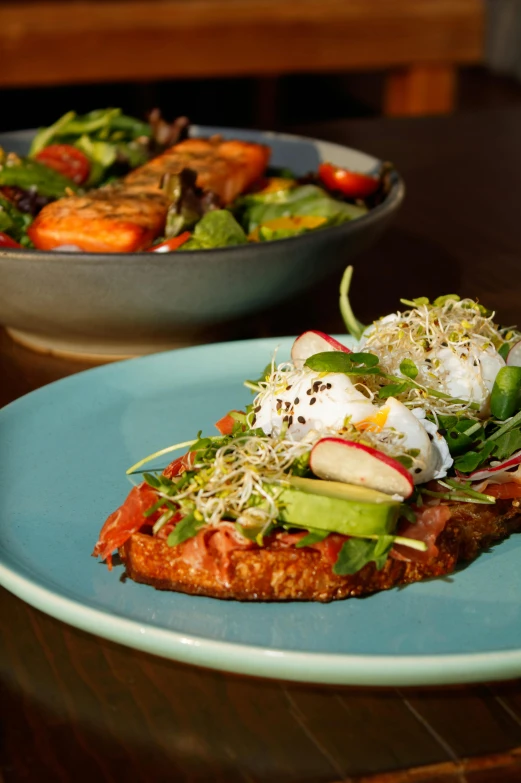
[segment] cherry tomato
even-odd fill
[[[17,248],[21,248],[22,246],[11,238],[11,237],[4,233],[0,231],[0,249],[4,247]]]
[[[322,181],[328,190],[340,192],[345,196],[352,198],[358,198],[363,199],[373,194],[378,188],[380,184],[379,178],[341,168],[329,163],[324,163],[319,166],[319,176]]]
[[[167,240],[147,249],[153,252],[169,252],[174,251],[187,241],[191,236],[190,232],[186,231],[177,236]]]
[[[80,150],[73,146],[65,144],[54,144],[46,147],[35,156],[36,160],[66,177],[70,179],[76,184],[80,185],[86,182],[90,173],[90,162],[87,156]]]

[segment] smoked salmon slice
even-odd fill
[[[185,167],[197,172],[197,186],[216,193],[225,206],[230,203],[264,173],[270,154],[269,148],[263,145],[235,140],[226,141],[216,137],[211,139],[188,139],[175,145],[149,162],[133,171],[119,183],[103,187],[83,195],[72,195],[53,202],[44,207],[28,229],[28,233],[37,250],[52,250],[65,245],[72,245],[88,252],[131,252],[145,249],[163,232],[169,201],[160,188],[163,175],[180,173]]]

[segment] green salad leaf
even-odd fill
[[[292,189],[263,194],[251,194],[237,200],[234,206],[237,215],[247,234],[271,220],[283,217],[302,217],[306,216],[323,217],[328,221],[324,225],[336,225],[359,217],[368,212],[366,208],[332,199],[323,189],[313,185],[304,185]],[[284,236],[290,236],[289,229],[284,229]],[[303,229],[297,229],[294,233],[300,233]]]
[[[26,231],[32,220],[32,216],[17,209],[10,200],[0,196],[0,232],[6,233],[16,241],[25,246],[31,246],[30,240],[27,236]]]
[[[245,233],[232,214],[227,210],[214,210],[206,213],[195,227],[192,237],[180,247],[178,252],[193,250],[207,249],[246,244],[247,240]]]
[[[40,195],[53,198],[59,198],[65,195],[67,190],[77,191],[78,187],[73,181],[45,165],[37,161],[26,158],[17,158],[13,160],[7,160],[0,168],[0,186],[12,186],[27,190],[35,188]]]

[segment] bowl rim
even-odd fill
[[[397,209],[403,201],[406,189],[404,181],[397,169],[393,168],[391,175],[391,188],[384,201],[360,217],[335,226],[331,226],[295,236],[264,242],[236,245],[219,248],[192,250],[182,256],[188,260],[201,260],[205,258],[222,259],[229,254],[244,252],[248,245],[255,249],[255,255],[260,252],[268,252],[274,243],[292,243],[296,248],[296,243],[309,242],[313,238],[317,239],[326,233],[330,236],[339,236],[375,222]],[[0,258],[36,259],[54,263],[92,264],[98,262],[107,263],[107,259],[118,261],[145,260],[160,259],[163,263],[174,256],[179,259],[176,253],[159,253],[147,250],[131,252],[90,252],[39,250],[31,248],[0,248]],[[294,134],[245,128],[210,126],[194,124],[190,129],[198,131],[210,130],[213,132],[259,134],[269,142],[270,138],[294,142],[320,143],[361,154],[371,158],[380,163],[381,159],[356,148],[323,139]],[[25,133],[36,133],[36,129],[22,129],[0,133],[0,142],[3,136]]]

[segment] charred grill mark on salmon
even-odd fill
[[[251,184],[262,175],[268,162],[270,151],[266,146],[242,141],[224,141],[216,139],[186,139],[132,172],[120,183],[92,191],[83,196],[68,196],[45,206],[27,231],[37,250],[52,250],[64,245],[74,245],[87,252],[128,252],[144,250],[163,232],[169,201],[160,188],[161,180],[166,173],[176,174],[186,167],[197,172],[197,186],[216,193],[225,205],[230,203]]]

